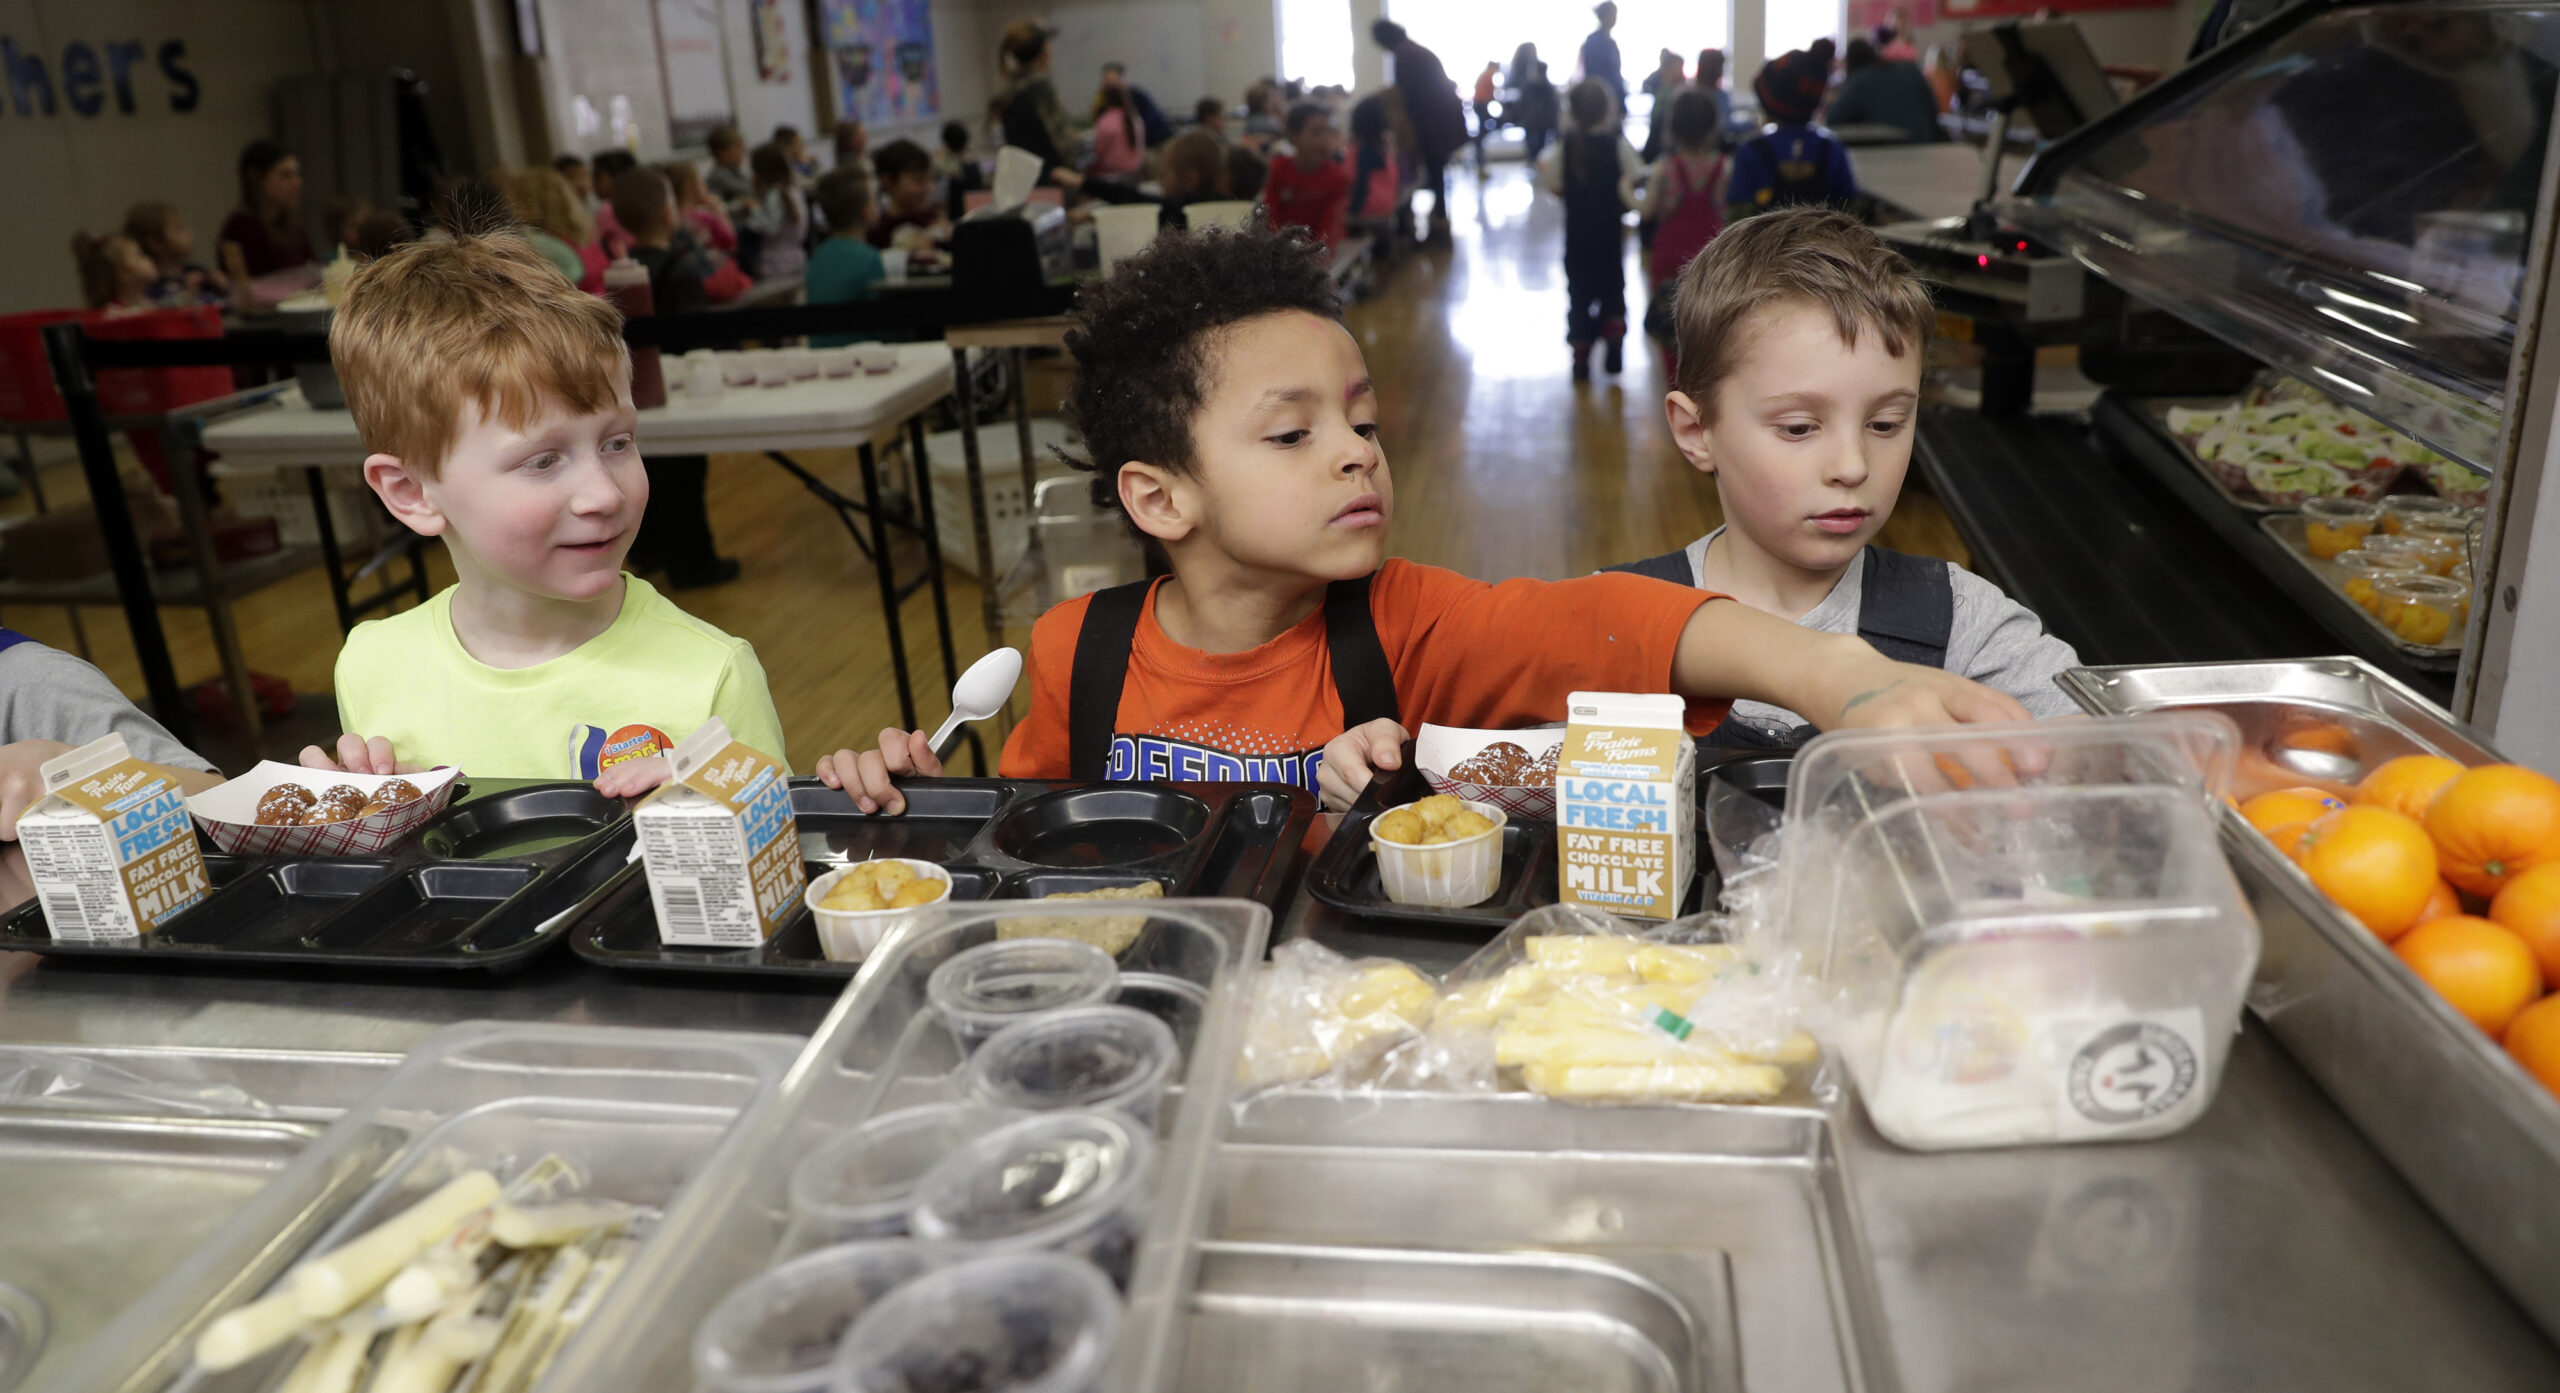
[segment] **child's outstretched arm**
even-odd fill
[[[1721,597],[1698,607],[1682,633],[1673,661],[1673,688],[1690,699],[1742,698],[1796,710],[1818,729],[1898,727],[2030,720],[2030,714],[2014,698],[1942,670],[1892,661],[1857,636],[1817,632]]]
[[[945,769],[932,748],[927,732],[883,729],[877,750],[841,749],[820,759],[814,772],[825,785],[853,793],[857,808],[864,813],[884,812],[894,816],[905,812],[905,799],[891,780],[898,776],[938,777]]]
[[[1324,811],[1346,811],[1366,789],[1376,771],[1394,771],[1401,767],[1402,746],[1412,735],[1392,719],[1380,718],[1338,735],[1324,747],[1318,770],[1319,798]]]

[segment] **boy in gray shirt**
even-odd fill
[[[190,795],[221,783],[222,775],[126,698],[100,670],[77,657],[36,642],[12,630],[0,629],[0,841],[15,842],[18,817],[43,795],[39,768],[48,760],[110,733],[121,734],[134,757],[178,771],[178,785]]]
[[[1936,666],[2007,693],[2040,719],[2077,710],[2052,679],[2079,661],[2069,645],[2045,633],[2038,618],[1990,583],[1952,564],[1871,545],[1890,515],[1909,465],[1925,348],[1936,312],[1910,269],[1869,230],[1836,211],[1807,208],[1762,215],[1728,227],[1683,269],[1676,296],[1673,382],[1665,410],[1675,442],[1694,467],[1714,477],[1726,524],[1676,552],[1611,568],[1710,589],[1811,629],[1860,635],[1890,658]],[[1739,701],[1711,743],[1792,749],[1814,733],[1795,712]]]

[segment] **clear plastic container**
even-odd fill
[[[2408,531],[2411,523],[2421,521],[2459,525],[2467,522],[2466,509],[2461,505],[2446,499],[2424,494],[2393,494],[2381,500],[2380,530],[2387,535],[2400,535]]]
[[[2217,1087],[2259,949],[2258,926],[2218,847],[2218,814],[2240,742],[2236,727],[2219,713],[2185,712],[2069,723],[1824,735],[1802,751],[1790,779],[1784,853],[1788,917],[1832,997],[1826,1028],[1882,1133],[1902,1145],[1925,1149],[2144,1138],[2178,1131],[2203,1113]]]
[[[2390,576],[2377,582],[2375,612],[2396,635],[2411,643],[2436,646],[2459,644],[2469,609],[2470,585],[2453,579],[2429,575]]]
[[[1004,1027],[1035,1013],[1108,1001],[1117,990],[1119,970],[1113,958],[1090,944],[1050,938],[1027,938],[984,944],[961,952],[935,969],[927,982],[927,996],[960,1041],[964,1053],[972,1051]]]
[[[2361,545],[2379,523],[2382,511],[2378,505],[2354,498],[2307,498],[2298,509],[2304,526],[2306,546],[2315,559],[2332,559]]]
[[[2347,597],[2369,612],[2379,614],[2378,582],[2395,575],[2421,575],[2426,573],[2425,562],[2418,556],[2389,549],[2375,550],[2369,538],[2367,545],[2336,558],[2335,563],[2344,574],[2340,586]]]
[[[865,1316],[847,1336],[832,1373],[836,1393],[1087,1393],[1099,1387],[1123,1320],[1118,1294],[1090,1265],[1049,1255],[994,1257],[940,1270],[896,1292]]]
[[[973,1103],[936,1103],[905,1109],[876,1118],[807,1154],[790,1175],[790,1200],[799,1246],[813,1246],[906,1235],[915,1187],[934,1166],[967,1143],[1014,1119],[1005,1113]]]
[[[896,1290],[924,1276],[936,1266],[935,1254],[923,1245],[900,1239],[823,1248],[782,1264],[733,1291],[716,1306],[696,1330],[693,1346],[693,1370],[701,1386],[712,1393],[816,1393],[828,1387],[839,1350],[855,1323]]]
[[[1491,897],[1499,887],[1504,847],[1505,810],[1491,803],[1461,800],[1470,809],[1492,821],[1492,828],[1460,840],[1419,845],[1396,842],[1372,835],[1371,846],[1378,863],[1381,885],[1390,900],[1398,903],[1452,907],[1474,906]]]
[[[1060,1252],[1094,1264],[1121,1287],[1128,1284],[1138,1233],[1148,1205],[1157,1163],[1156,1138],[1122,1113],[1079,1111],[1041,1114],[1007,1126],[971,1142],[935,1168],[917,1188],[909,1229],[920,1240],[977,1255],[1039,1251]]]
[[[1164,1093],[1179,1064],[1179,1049],[1170,1025],[1148,1013],[1130,1006],[1106,1005],[1051,1012],[1007,1027],[985,1043],[971,1059],[968,1088],[973,1098],[989,1107],[1023,1111],[1085,1109],[1124,1112],[1150,1131],[1155,1126]]]

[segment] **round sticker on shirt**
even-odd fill
[[[669,754],[675,743],[659,730],[646,724],[631,724],[607,732],[598,726],[582,725],[575,728],[570,741],[573,760],[581,778],[593,779],[614,766],[634,760]]]

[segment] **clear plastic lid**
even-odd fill
[[[1082,1111],[1038,1115],[981,1137],[937,1166],[917,1188],[910,1224],[916,1236],[927,1241],[1002,1251],[1072,1247],[1143,1200],[1155,1170],[1156,1139],[1122,1114]]]
[[[718,1304],[696,1330],[692,1361],[699,1383],[716,1393],[814,1393],[827,1387],[838,1350],[855,1322],[896,1289],[923,1276],[936,1265],[932,1252],[918,1243],[895,1240],[824,1248],[787,1262],[740,1286]]]
[[[823,1241],[904,1235],[915,1188],[930,1170],[958,1148],[1014,1119],[1002,1111],[964,1102],[932,1104],[883,1115],[809,1153],[791,1173],[789,1189],[793,1214]]]
[[[945,1017],[966,1048],[973,1048],[1007,1025],[1035,1013],[1108,1001],[1118,988],[1118,967],[1110,956],[1090,944],[1063,939],[1027,938],[985,943],[961,952],[934,969],[927,982],[927,999]]]
[[[847,1336],[832,1372],[837,1393],[1084,1393],[1097,1386],[1121,1325],[1122,1308],[1111,1283],[1089,1264],[1048,1253],[985,1258],[938,1271],[897,1291],[864,1316]]]
[[[1006,1027],[981,1047],[968,1066],[970,1095],[990,1107],[1035,1111],[1086,1109],[1122,1111],[1152,1128],[1160,1100],[1180,1058],[1172,1028],[1153,1015],[1128,1006],[1104,1005],[1052,1012]]]

